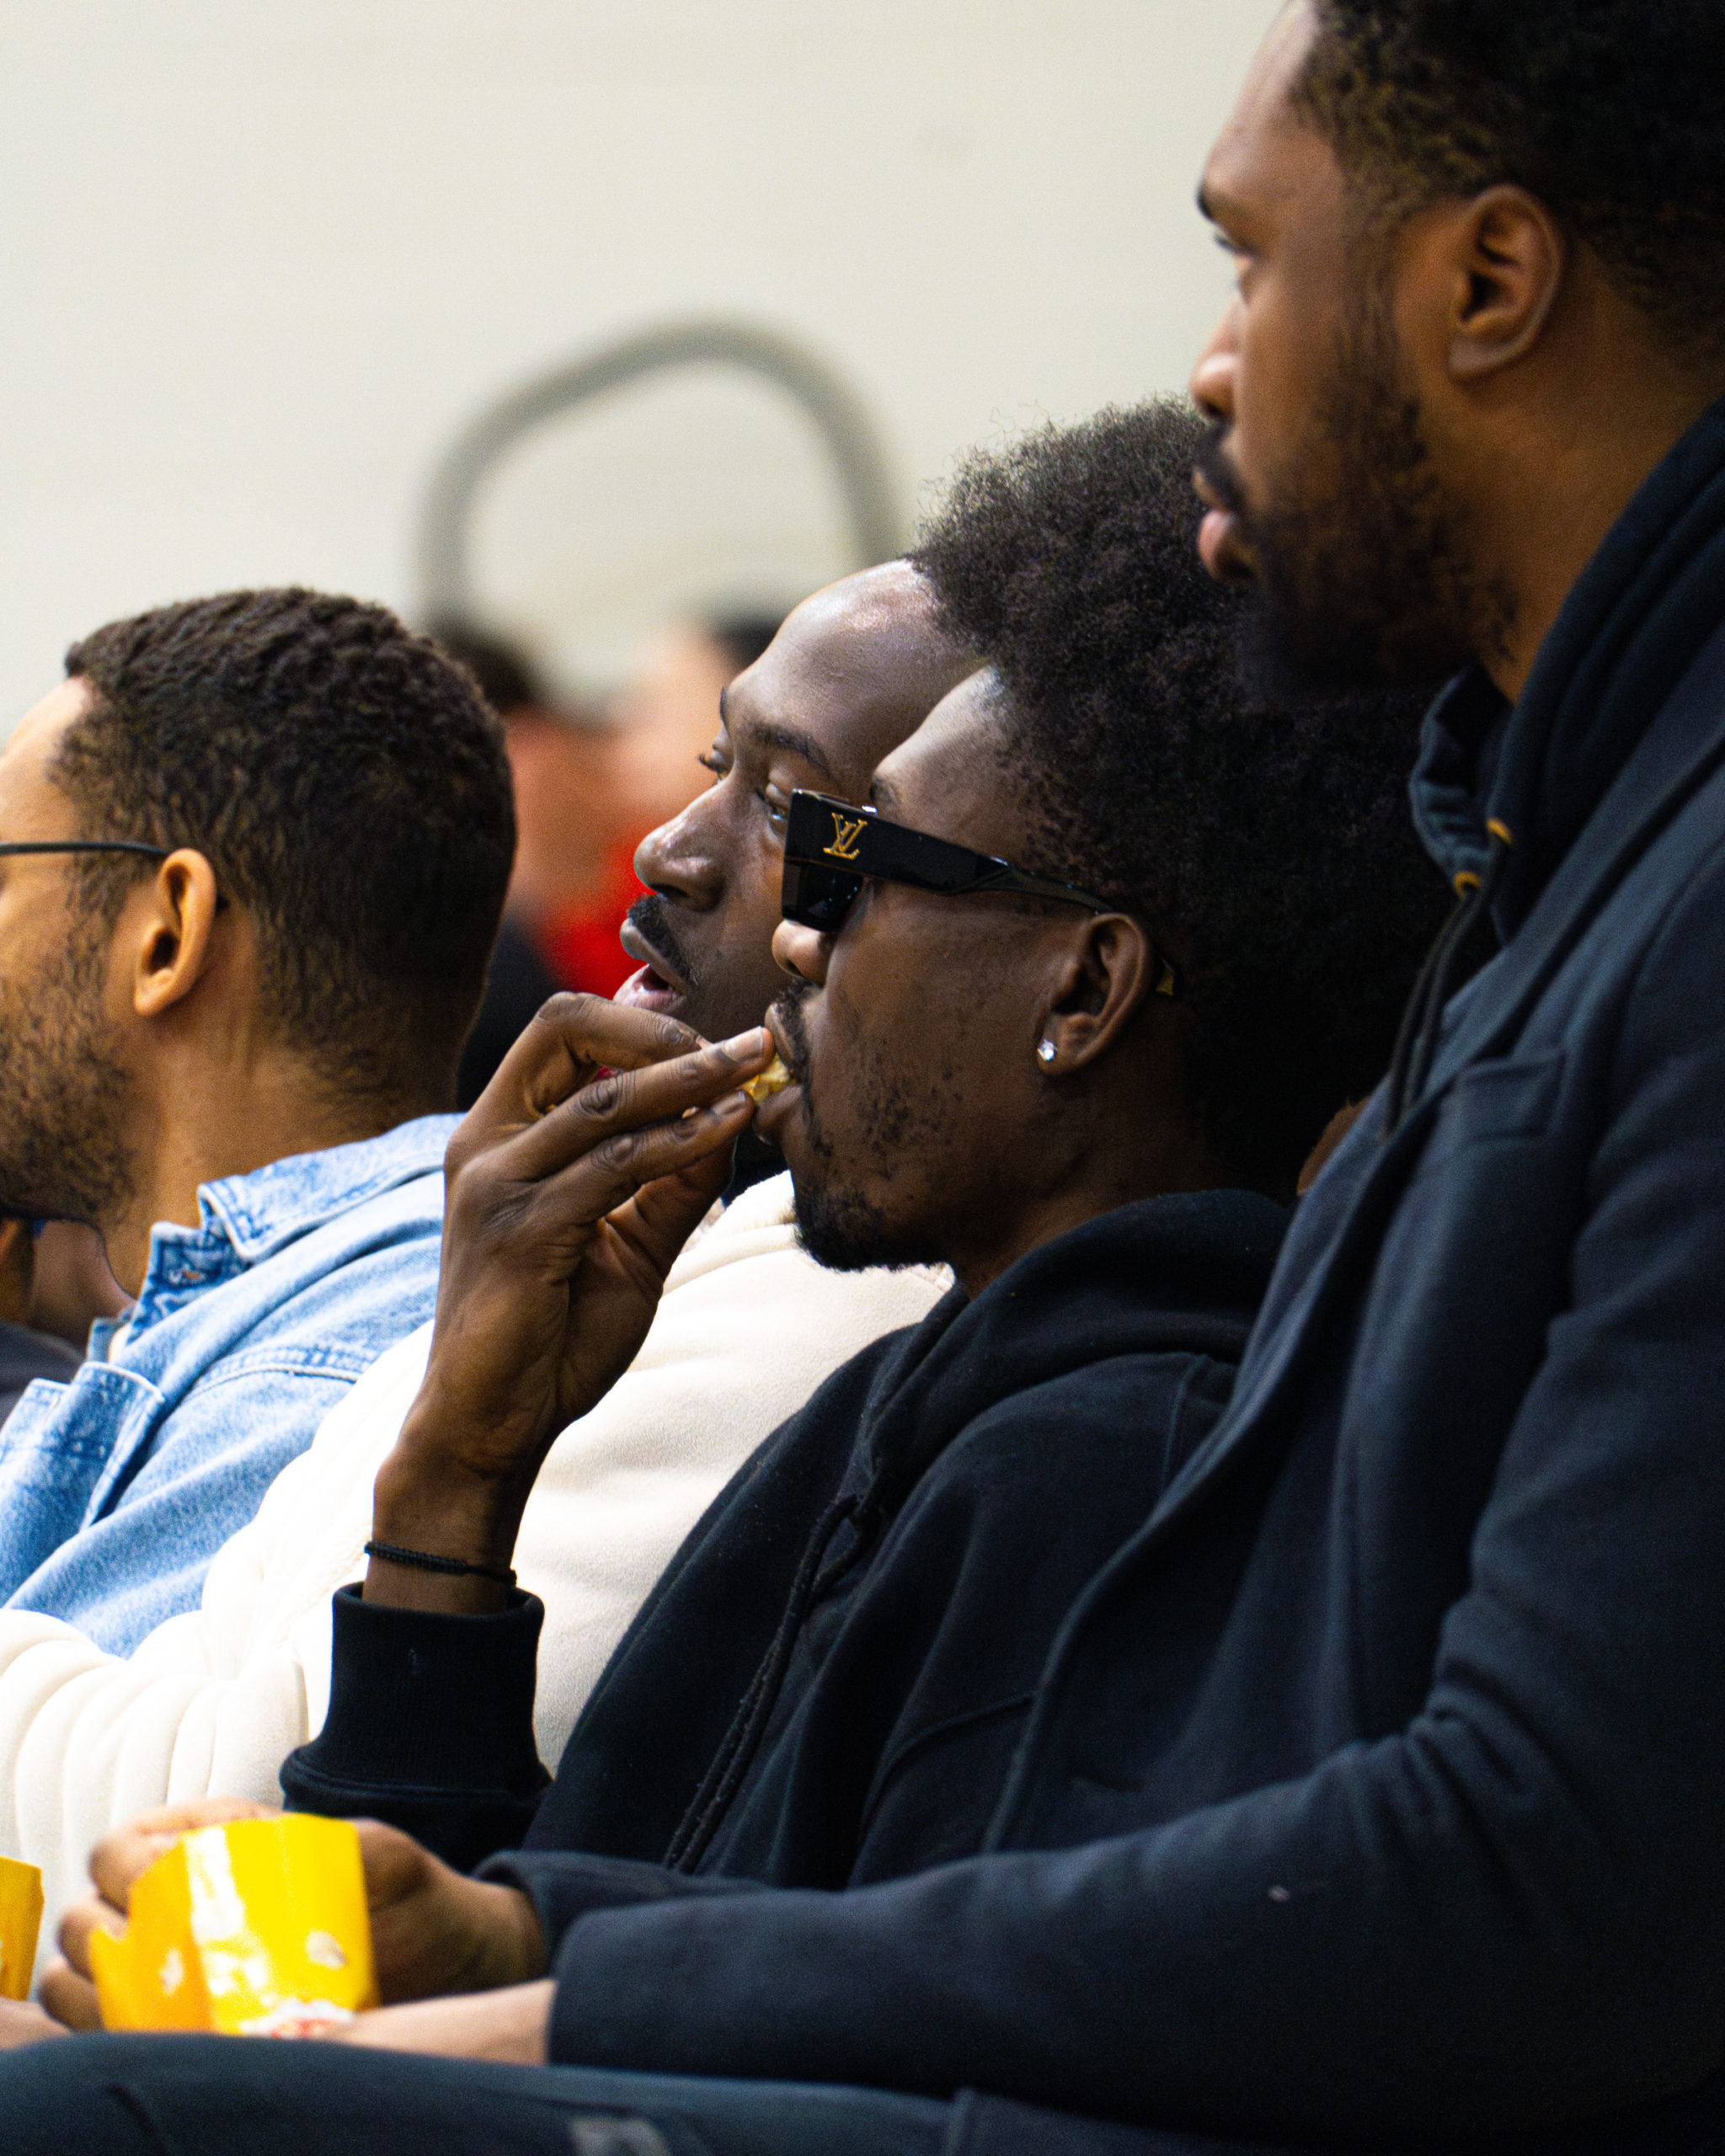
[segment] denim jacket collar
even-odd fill
[[[419,1118],[371,1139],[280,1159],[249,1173],[221,1179],[199,1187],[200,1225],[195,1228],[164,1221],[152,1228],[147,1275],[136,1305],[124,1322],[127,1345],[142,1331],[202,1293],[243,1273],[328,1221],[439,1166],[457,1118],[446,1115]],[[93,1334],[90,1353],[104,1359],[115,1327]]]

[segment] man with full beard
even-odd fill
[[[1390,1075],[1328,1165],[1286,1246],[1210,1477],[1168,1537],[1194,1556],[1223,1476],[1259,1473],[1255,1553],[1198,1666],[1236,1672],[1235,1694],[1186,1726],[1210,1763],[1178,1790],[1182,1811],[1210,1806],[1203,1851],[1169,1833],[1146,1886],[1175,1901],[1189,1945],[1152,1944],[1146,1979],[1172,1986],[1193,2048],[1173,2067],[1157,2034],[1142,2057],[1152,2105],[1219,2130],[1450,2144],[1674,2153],[1725,2144],[1720,1993],[1725,1977],[1725,1733],[1715,1699],[1725,1640],[1718,1402],[1725,1383],[1725,12],[1684,0],[1300,0],[1278,24],[1210,161],[1199,199],[1238,266],[1237,289],[1193,379],[1217,432],[1199,466],[1206,563],[1252,590],[1253,670],[1285,691],[1461,670],[1429,714],[1414,787],[1415,818],[1459,905],[1417,988]],[[1489,931],[1502,955],[1452,999],[1461,945]],[[1252,1758],[1231,1758],[1226,1732],[1257,1706]]]

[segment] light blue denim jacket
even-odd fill
[[[417,1118],[377,1138],[290,1158],[200,1188],[200,1226],[157,1225],[142,1290],[128,1321],[95,1327],[88,1359],[68,1383],[35,1380],[0,1431],[0,1591],[7,1604],[65,1618],[110,1652],[129,1653],[158,1622],[196,1606],[208,1562],[222,1543],[253,1518],[275,1475],[307,1447],[323,1417],[378,1354],[432,1316],[436,1293],[443,1198],[442,1158],[456,1117]]]

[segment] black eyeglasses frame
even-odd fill
[[[781,910],[786,919],[826,935],[835,935],[868,880],[895,882],[944,896],[1002,892],[1078,905],[1097,915],[1120,911],[1117,905],[1078,887],[1031,874],[1007,861],[883,819],[876,809],[804,789],[792,792],[785,833]],[[1157,948],[1159,971],[1154,992],[1171,998],[1185,993],[1180,970]]]
[[[169,850],[142,842],[130,841],[0,841],[0,857],[90,852],[133,852],[163,860],[168,857]]]

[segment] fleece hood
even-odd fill
[[[1114,1358],[1183,1353],[1233,1361],[1266,1287],[1289,1216],[1270,1199],[1242,1190],[1221,1190],[1140,1200],[1099,1216],[1023,1257],[971,1302],[956,1288],[878,1370],[862,1417],[868,1436],[857,1466],[889,1513],[959,1428],[997,1403]]]

